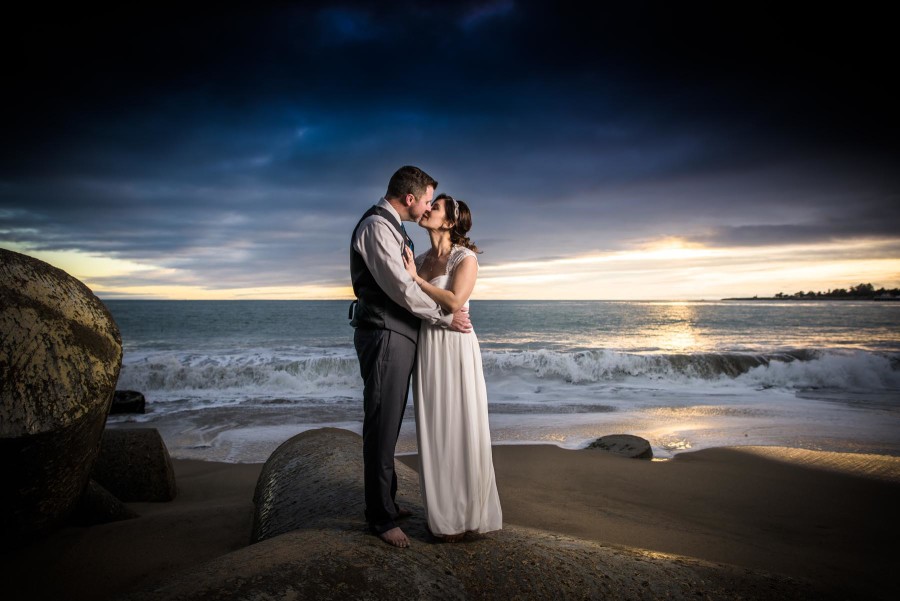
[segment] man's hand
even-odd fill
[[[468,313],[468,307],[462,307],[453,313],[453,319],[449,327],[450,330],[462,333],[472,333],[472,328]]]

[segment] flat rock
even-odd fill
[[[106,429],[102,435],[100,451],[91,474],[94,479],[123,502],[164,502],[173,500],[176,495],[176,482],[170,456],[163,440],[157,429],[153,428]]]
[[[113,395],[121,363],[121,338],[114,320],[101,301],[80,281],[42,261],[0,248],[0,422],[0,538],[26,538],[59,525],[76,504],[88,482],[90,471],[99,449],[100,437]]]
[[[586,448],[603,450],[623,457],[641,459],[652,459],[653,455],[652,449],[650,444],[647,440],[637,436],[625,434],[617,434],[599,437]]]
[[[109,414],[141,414],[145,413],[145,409],[146,401],[144,396],[141,392],[128,390],[115,390],[113,401]]]
[[[256,543],[161,581],[126,598],[132,601],[184,600],[363,599],[708,599],[829,599],[833,596],[815,585],[785,577],[678,556],[607,545],[510,525],[497,532],[484,535],[469,534],[463,542],[451,544],[437,542],[427,534],[424,510],[418,500],[418,477],[406,465],[396,464],[404,497],[398,500],[414,513],[400,524],[412,541],[409,549],[395,549],[368,532],[362,516],[362,444],[359,435],[324,428],[299,434],[277,449],[261,473],[256,494],[257,512],[263,511]],[[301,513],[300,518],[291,520],[288,495],[298,494],[293,510]]]
[[[94,480],[90,480],[81,498],[69,518],[68,523],[79,526],[88,526],[135,518],[139,517],[137,513],[125,505],[118,499]]]

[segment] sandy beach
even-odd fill
[[[679,454],[673,461],[655,462],[625,459],[590,450],[567,450],[547,445],[506,445],[494,447],[494,459],[506,523],[542,529],[605,543],[678,554],[798,577],[843,591],[848,598],[887,598],[895,588],[891,571],[898,558],[895,542],[900,534],[900,521],[893,512],[900,502],[900,458],[757,447],[712,449]],[[87,528],[67,527],[27,547],[3,553],[0,571],[11,599],[60,599],[104,601],[138,589],[248,545],[253,513],[252,494],[262,464],[229,464],[174,459],[179,495],[172,503],[129,503],[141,518]],[[414,468],[417,457],[409,454],[398,459]]]

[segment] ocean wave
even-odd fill
[[[895,354],[882,354],[865,351],[824,351],[804,350],[767,354],[717,353],[677,354],[640,354],[601,350],[570,352],[538,350],[534,351],[482,351],[487,382],[513,377],[563,382],[576,385],[628,382],[735,383],[755,388],[808,389],[812,388],[900,390],[900,358]],[[282,354],[270,352],[223,353],[184,353],[163,351],[125,358],[117,388],[164,393],[158,396],[174,399],[186,397],[246,398],[357,397],[362,386],[357,359],[354,353],[323,354],[321,350],[308,353]]]
[[[809,351],[799,351],[774,355],[741,354],[737,353],[661,354],[640,354],[601,350],[573,352],[537,351],[487,353],[483,356],[486,373],[529,371],[542,378],[558,378],[573,383],[583,383],[621,380],[626,378],[643,377],[654,379],[697,379],[706,380],[727,376],[734,377],[745,373],[754,368],[767,365],[773,361],[810,360],[814,355]]]
[[[883,354],[865,351],[841,351],[799,350],[767,354],[722,353],[672,354],[637,354],[602,350],[573,352],[537,351],[483,353],[485,372],[488,377],[527,372],[543,379],[558,379],[574,384],[626,381],[638,379],[675,381],[736,381],[758,387],[855,389],[860,388],[900,390],[900,358],[895,354]]]
[[[750,369],[738,379],[763,387],[807,389],[823,389],[856,390],[863,389],[900,391],[900,363],[896,354],[886,355],[869,352],[858,351],[847,353],[823,353],[811,360],[790,362],[772,361],[763,368],[757,367]]]
[[[237,354],[190,354],[159,352],[124,362],[116,388],[139,390],[145,392],[166,392],[164,396],[174,398],[179,396],[200,397],[212,395],[219,397],[263,397],[276,398],[286,396],[293,398],[309,395],[347,396],[348,391],[359,387],[361,383],[356,356],[338,355],[317,355],[287,358],[272,354],[257,353]]]

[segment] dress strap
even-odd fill
[[[466,258],[470,256],[475,257],[477,263],[477,255],[472,250],[458,245],[453,247],[453,249],[447,263],[447,275],[451,274],[460,263]]]

